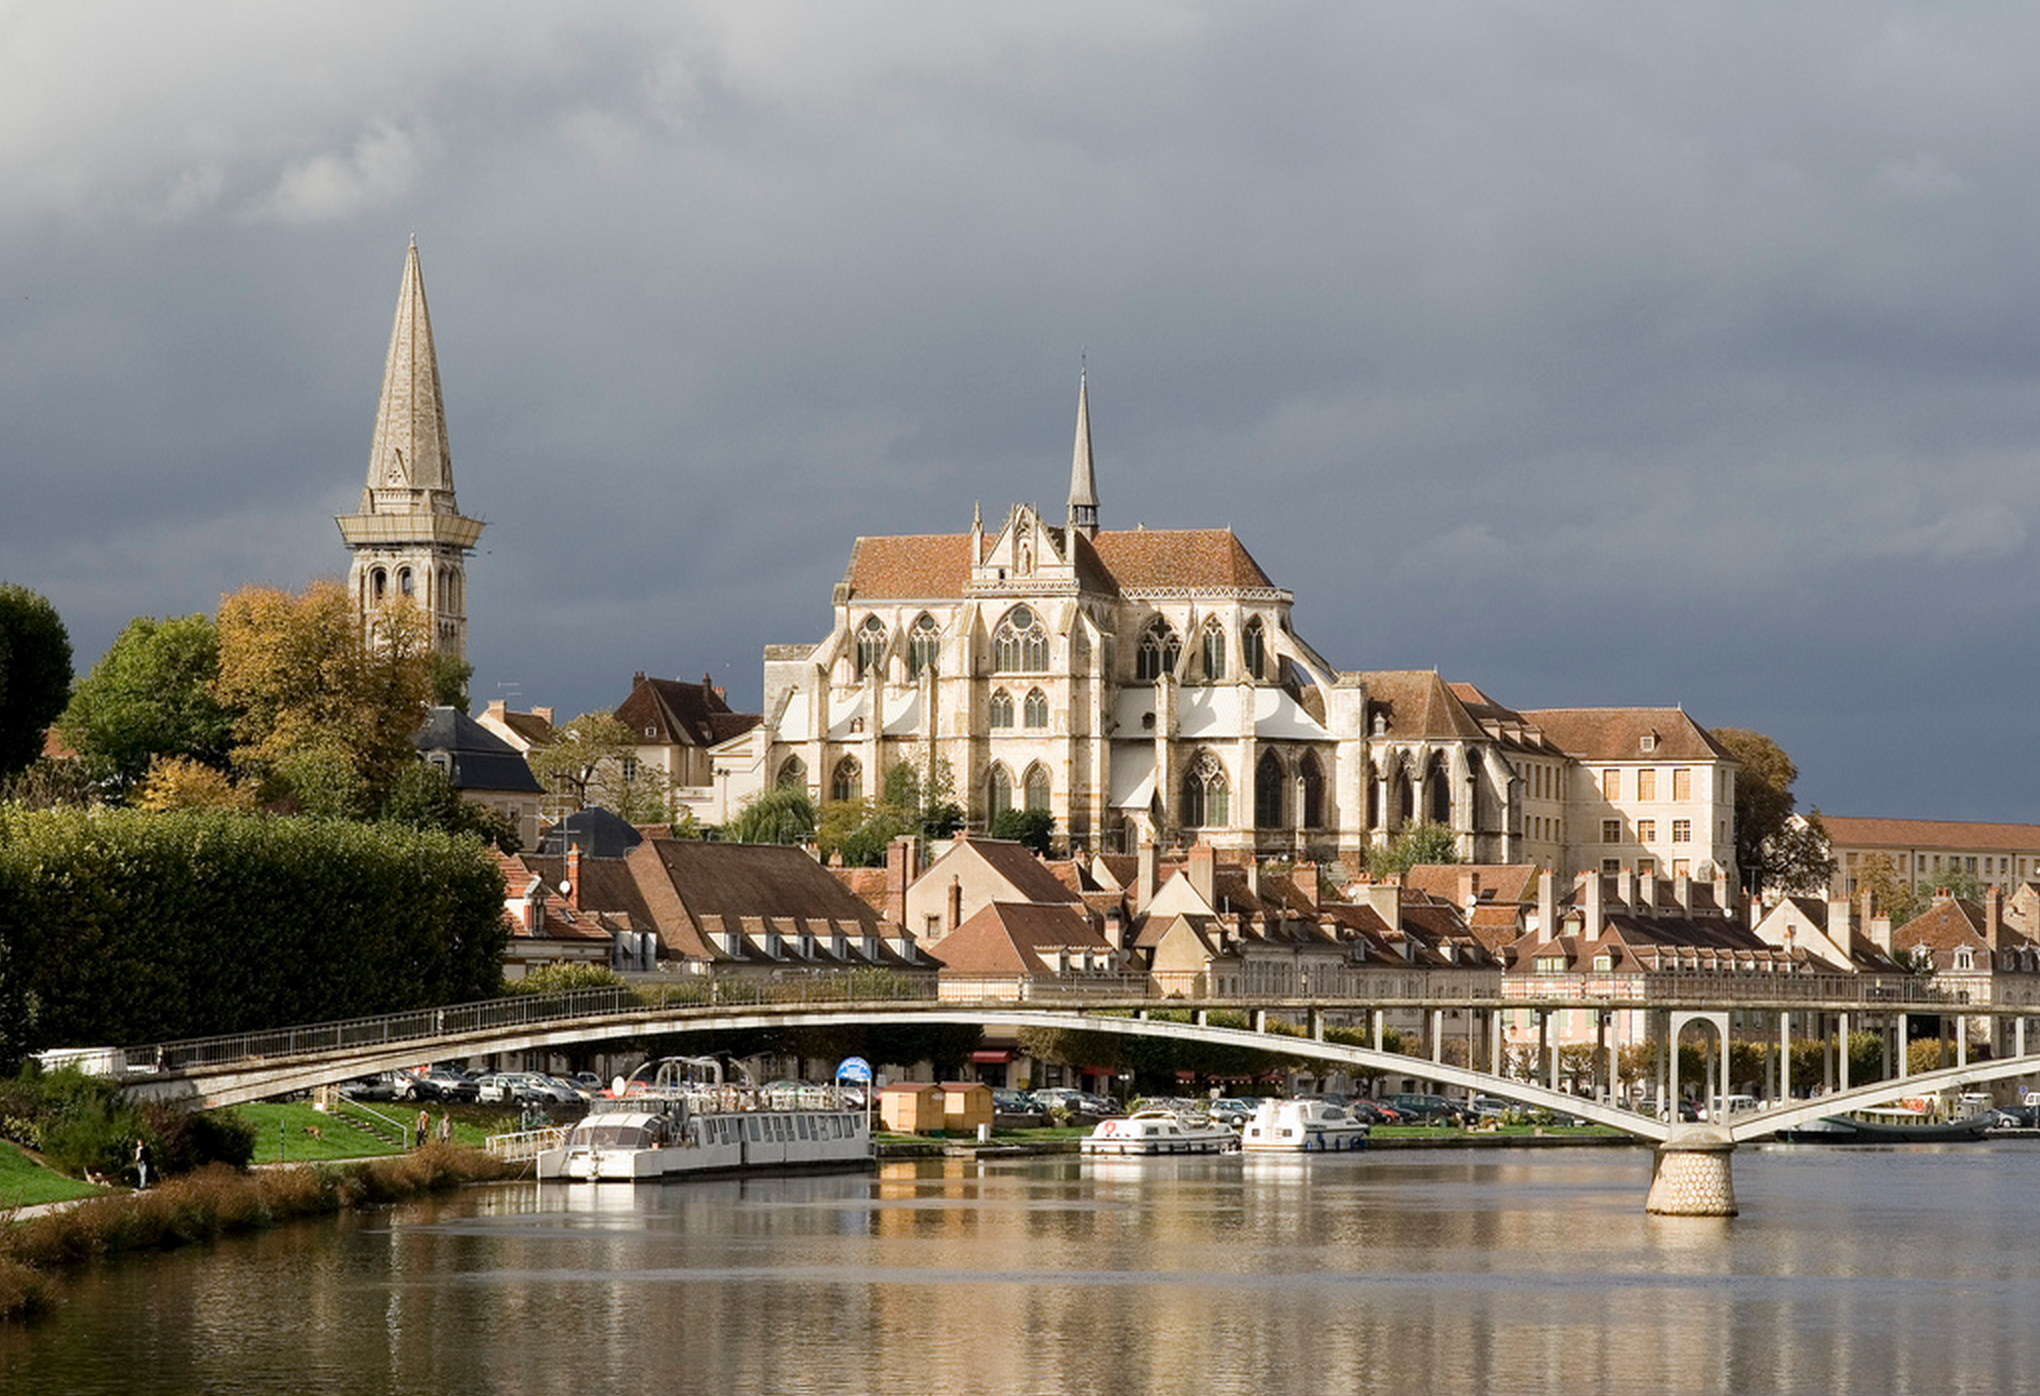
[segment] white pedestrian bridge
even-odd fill
[[[548,996],[521,996],[218,1037],[129,1047],[115,1055],[121,1082],[131,1095],[210,1108],[281,1096],[368,1073],[459,1057],[591,1046],[650,1035],[719,1030],[902,1023],[1077,1029],[1259,1049],[1334,1066],[1381,1071],[1542,1107],[1663,1144],[1682,1127],[1558,1088],[1555,1068],[1542,1084],[1502,1074],[1498,1015],[1507,1012],[1579,1011],[1577,996],[1541,1006],[1519,994],[1359,1005],[1350,1000],[1190,998],[1158,995],[1151,981],[1137,976],[1015,992],[1011,983],[987,983],[977,996],[957,986],[863,980],[851,974],[779,981],[709,980],[659,995],[619,987]],[[2021,1053],[1850,1086],[1844,1069],[1842,1087],[1729,1119],[1707,1129],[1716,1146],[1748,1141],[1828,1116],[1901,1098],[2040,1073],[2040,1054]],[[1491,1014],[1489,1070],[1444,1061],[1441,1030],[1430,1033],[1429,1058],[1382,1047],[1383,1011],[1420,1009],[1441,1025],[1448,1007],[1467,1020]],[[1697,1020],[1726,1037],[1731,1007],[1709,1008],[1694,994],[1679,1007],[1641,1010],[1661,1015],[1657,1040],[1671,1040]],[[1372,1018],[1374,1046],[1327,1041],[1323,1030],[1328,1013]],[[1778,1009],[1797,1014],[1833,1009],[1846,1038],[1850,1011],[1864,1008],[1852,997],[1827,1006],[1796,997]],[[1914,1003],[1909,1011],[1975,1014],[1989,1011],[1961,1005]],[[1658,1098],[1678,1097],[1676,1066]],[[1729,1096],[1725,1052],[1716,1095]],[[1604,1013],[1640,1011],[1635,1003],[1610,1003]],[[1216,1025],[1210,1018],[1227,1014],[1247,1027]],[[2025,1047],[2025,1017],[2016,1018],[2017,1046]]]

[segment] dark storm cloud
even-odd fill
[[[1080,351],[1088,351],[1106,526],[1232,526],[1296,599],[1299,629],[1339,665],[1438,668],[1518,705],[1682,702],[1705,722],[1768,730],[1801,760],[1803,798],[1839,812],[2040,820],[2021,697],[2032,684],[2040,283],[2028,261],[2037,198],[2025,149],[2039,100],[2025,71],[2040,19],[1985,7],[1831,6],[807,6],[755,4],[582,13],[532,6],[62,6],[0,18],[0,237],[10,272],[0,330],[0,418],[8,423],[0,572],[51,594],[89,662],[130,615],[210,608],[224,588],[345,570],[331,516],[357,497],[405,239],[420,238],[463,506],[491,523],[470,575],[475,693],[578,711],[619,701],[634,670],[715,678],[754,702],[762,643],[815,639],[856,534],[959,530],[1020,500],[1061,508]]]

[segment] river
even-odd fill
[[[653,1188],[500,1186],[91,1269],[67,1280],[57,1315],[0,1327],[0,1392],[37,1393],[712,1392],[735,1396],[878,1392],[1839,1391],[1978,1393],[2040,1390],[2040,1142],[1859,1150],[1745,1147],[1733,1163],[1742,1216],[1733,1220],[1652,1219],[1642,1212],[1651,1161],[1647,1149],[1388,1151],[1305,1160],[1197,1159],[1086,1163],[1070,1157],[886,1164],[878,1174],[686,1182]]]

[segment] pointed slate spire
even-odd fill
[[[1068,511],[1068,525],[1071,530],[1083,532],[1087,538],[1095,538],[1098,528],[1099,511],[1092,451],[1088,410],[1087,369],[1080,372],[1079,398]]]
[[[400,598],[416,606],[426,617],[433,648],[460,658],[465,648],[465,554],[474,547],[485,524],[462,515],[455,497],[440,381],[415,237],[409,246],[387,358],[364,490],[356,513],[336,519],[354,558],[349,580],[364,627],[373,634],[377,611]]]
[[[441,389],[416,240],[409,247],[387,356],[383,387],[376,419],[362,512],[377,512],[377,492],[385,490],[444,491],[446,512],[458,512],[452,507],[453,479]]]

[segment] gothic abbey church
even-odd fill
[[[348,583],[366,633],[373,634],[384,609],[399,598],[408,600],[427,626],[434,651],[464,661],[466,639],[465,556],[477,543],[485,524],[461,514],[455,496],[441,388],[416,240],[409,247],[386,363],[365,486],[356,513],[336,518],[352,557]]]
[[[762,779],[805,787],[818,801],[878,795],[892,766],[947,770],[970,825],[982,830],[1005,808],[1046,809],[1073,847],[1131,851],[1141,840],[1314,857],[1355,854],[1418,819],[1450,827],[1467,861],[1733,879],[1733,757],[1678,707],[1511,711],[1469,684],[1446,683],[1435,671],[1338,671],[1291,628],[1292,594],[1275,584],[1231,530],[1102,530],[1086,382],[1080,380],[1069,499],[1059,522],[1017,505],[992,529],[975,517],[967,534],[858,538],[833,597],[833,629],[819,644],[768,646],[764,658]]]

